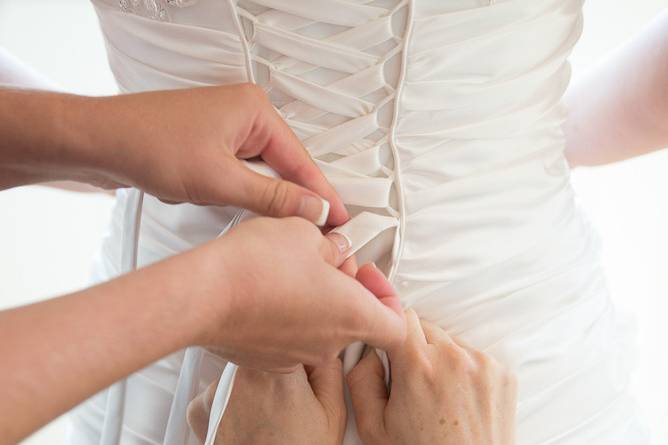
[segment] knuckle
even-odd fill
[[[498,367],[498,365],[494,359],[489,355],[479,350],[475,350],[469,353],[479,368],[486,370],[491,369]]]
[[[471,357],[465,351],[455,348],[450,348],[448,354],[447,360],[451,363],[451,366],[455,373],[461,376],[470,375],[476,373],[476,367],[473,365]]]
[[[250,98],[259,98],[266,99],[266,94],[262,88],[256,84],[251,82],[245,82],[238,85],[238,87],[242,93],[246,94]]]
[[[410,370],[418,371],[424,368],[427,364],[427,359],[425,353],[421,347],[412,342],[406,342],[402,347],[401,345],[402,350],[401,354],[405,359],[408,363],[412,363]]]
[[[421,351],[415,349],[407,353],[406,357],[411,366],[406,369],[409,379],[409,381],[413,381],[417,382],[422,381],[429,381],[434,378],[434,366],[428,355]]]
[[[339,352],[338,348],[324,348],[316,355],[316,360],[318,361],[317,365],[322,366],[330,363],[337,358]]]
[[[456,346],[452,341],[444,341],[440,339],[434,344],[436,348],[441,355],[449,359],[451,356],[456,357],[458,356],[460,352]]]
[[[276,383],[284,385],[289,382],[285,377],[292,375],[300,369],[301,365],[296,364],[292,365],[287,365],[279,367],[269,373],[265,373],[265,380],[269,382]]]
[[[443,342],[438,345],[438,351],[441,357],[455,364],[458,364],[463,361],[465,357],[465,353],[453,343],[449,342]]]
[[[417,383],[416,387],[426,384],[428,388],[432,391],[441,386],[442,382],[440,379],[440,374],[435,367],[430,365],[422,369],[420,377],[423,383]],[[416,383],[420,381],[416,379]],[[410,388],[413,385],[409,385]]]
[[[279,215],[283,213],[288,202],[289,194],[289,185],[285,182],[276,180],[268,183],[265,189],[263,199],[266,213],[270,215]]]

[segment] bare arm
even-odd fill
[[[514,374],[485,353],[475,350],[431,323],[420,321],[414,311],[409,309],[406,313],[407,338],[388,353],[392,383],[390,392],[387,388],[383,366],[377,354],[371,349],[346,376],[353,410],[347,414],[355,417],[359,435],[365,445],[441,444],[446,445],[514,445],[517,387]],[[236,372],[234,386],[215,440],[215,444],[233,445],[262,443],[300,445],[340,445],[346,424],[346,412],[343,390],[341,362],[337,360],[320,367],[301,367],[291,375],[281,375],[259,372],[241,367]],[[208,429],[209,417],[217,384],[216,380],[208,389],[193,400],[188,408],[188,421],[200,442],[204,442]],[[350,270],[365,287],[382,298],[400,304],[396,292],[380,271],[372,265],[364,265],[358,271]]]
[[[5,49],[0,46],[0,85],[7,87],[29,89],[36,89],[48,91],[58,91],[63,90],[56,83],[50,80],[24,63]],[[106,190],[87,184],[71,181],[48,182],[43,185],[51,187],[75,192],[94,193],[104,193],[113,194],[112,191]]]
[[[165,200],[201,204],[232,204],[272,216],[298,215],[302,218],[259,218],[242,223],[220,239],[111,282],[67,296],[0,313],[0,444],[15,443],[44,423],[128,373],[188,344],[216,346],[223,357],[264,370],[334,359],[343,347],[358,339],[384,348],[404,339],[403,317],[385,306],[360,284],[338,270],[348,246],[342,237],[329,241],[312,222],[340,225],[348,218],[344,205],[284,121],[277,115],[263,92],[253,85],[237,85],[95,98],[22,90],[0,89],[0,189],[55,179],[74,179],[95,184],[135,186]],[[245,167],[239,160],[258,156],[289,181],[265,177]],[[331,204],[328,220],[322,196]],[[142,119],[125,119],[130,115],[140,115]]]
[[[94,123],[88,118],[96,113],[100,122],[108,118],[96,104],[96,99],[66,94],[26,90],[0,89],[0,190],[17,186],[54,181],[76,181],[82,183],[114,188],[125,185],[113,178],[109,171],[116,167],[108,162],[103,140],[96,144],[87,139],[90,131],[94,131]]]
[[[568,108],[568,117],[564,127],[566,138],[566,156],[573,167],[605,164],[638,156],[668,146],[668,9],[654,19],[645,30],[617,51],[603,63],[593,69],[570,87],[565,96],[565,102]]]
[[[344,347],[358,339],[384,348],[402,342],[405,334],[404,322],[398,310],[337,268],[342,265],[348,246],[340,235],[323,236],[316,226],[301,218],[258,218],[238,225],[226,235],[194,249],[96,287],[62,297],[0,313],[0,444],[12,444],[58,415],[117,380],[163,356],[189,345],[212,346],[223,357],[241,365],[263,370],[289,369],[300,363],[317,365],[334,360]]]
[[[0,444],[13,444],[86,398],[117,380],[161,357],[197,341],[207,323],[195,299],[199,292],[179,292],[179,277],[186,272],[183,267],[185,258],[177,258],[90,289],[27,306],[0,312],[0,379],[3,383],[0,394]],[[226,295],[219,288],[221,302],[227,301]]]
[[[341,225],[348,217],[344,205],[295,135],[276,112],[262,89],[250,84],[131,94],[108,97],[90,97],[26,90],[0,89],[0,190],[10,187],[50,181],[71,180],[108,188],[134,186],[168,202],[188,202],[204,205],[235,205],[269,216],[299,215],[315,222],[324,216],[329,202],[329,225]],[[285,180],[266,177],[246,168],[240,159],[261,158]]]

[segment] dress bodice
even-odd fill
[[[456,279],[503,260],[536,243],[536,237],[546,237],[545,226],[563,219],[564,198],[569,199],[567,168],[562,155],[561,112],[558,103],[570,77],[567,57],[581,30],[580,0],[503,1],[490,4],[479,0],[439,1],[281,1],[259,0],[234,2],[214,1],[123,0],[120,5],[98,2],[98,10],[110,57],[110,63],[122,91],[128,92],[252,81],[264,86],[278,110],[304,143],[353,213],[366,212],[358,226],[377,228],[360,236],[366,241],[378,240],[372,255],[362,256],[379,260],[379,252],[393,250],[385,260],[393,275],[407,269],[424,269],[424,258],[441,269],[436,281]],[[421,244],[437,230],[442,242],[427,252]],[[497,237],[500,221],[517,236]],[[396,278],[396,283],[415,281]]]
[[[516,369],[520,381],[518,444],[632,443],[632,409],[625,394],[627,372],[621,361],[621,343],[599,264],[597,238],[576,206],[563,153],[561,98],[571,76],[567,58],[582,29],[582,0],[122,0],[94,0],[107,46],[110,64],[122,92],[193,87],[250,81],[261,85],[346,203],[354,219],[339,229],[351,237],[361,260],[374,260],[388,272],[405,305]],[[233,219],[236,209],[169,206],[149,197],[145,203],[139,255],[140,264],[155,261],[212,238]],[[113,241],[120,239],[128,195],[120,192],[114,228],[105,248],[101,277],[118,274],[121,254]]]

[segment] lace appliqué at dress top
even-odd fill
[[[119,6],[122,11],[142,16],[148,18],[161,21],[170,21],[169,8],[172,7],[179,7],[177,8],[187,7],[194,4],[199,0],[119,0]]]

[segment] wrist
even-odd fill
[[[235,250],[232,245],[232,239],[218,238],[202,246],[204,253],[200,258],[200,264],[198,268],[200,275],[200,280],[204,287],[198,302],[202,310],[203,321],[200,325],[196,337],[197,344],[206,346],[213,345],[222,348],[226,347],[225,340],[232,337],[225,332],[230,328],[234,329],[235,322],[239,319],[237,299],[237,284],[242,277],[239,272],[234,270],[232,266],[236,263],[233,254]]]
[[[192,250],[178,255],[164,262],[165,268],[162,275],[166,277],[161,284],[173,307],[181,308],[179,316],[183,324],[181,330],[184,340],[189,345],[222,347],[221,341],[226,336],[221,333],[232,324],[232,299],[233,291],[227,257],[228,243],[222,239],[217,239]]]
[[[128,161],[126,154],[128,145],[120,142],[126,127],[120,127],[116,124],[123,121],[117,118],[117,96],[101,97],[68,96],[65,100],[59,132],[62,136],[61,144],[64,152],[69,153],[70,164],[75,164],[80,175],[76,180],[105,188],[115,188],[133,185],[123,173]]]
[[[87,153],[87,158],[95,172],[112,187],[133,187],[145,189],[147,181],[156,171],[156,164],[163,156],[170,156],[162,152],[157,152],[156,147],[164,147],[170,142],[164,139],[160,127],[160,116],[155,110],[162,110],[168,105],[163,102],[156,106],[152,99],[154,95],[150,93],[137,93],[104,97],[86,98],[86,104],[80,108],[83,112],[73,117],[74,129],[69,138],[75,145],[79,153]]]

